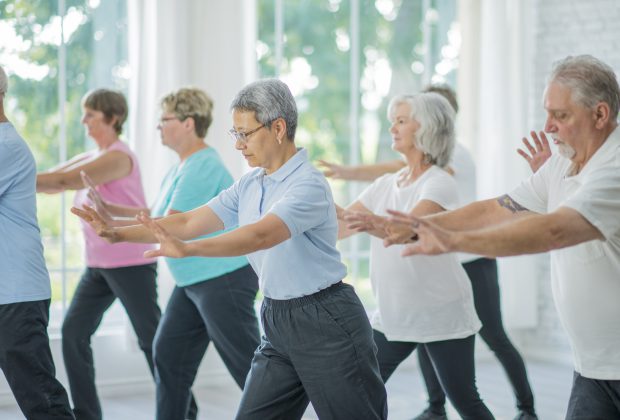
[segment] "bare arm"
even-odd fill
[[[419,236],[416,242],[408,246],[403,255],[424,254],[437,254],[447,252],[460,251],[496,257],[545,252],[550,250],[559,249],[596,239],[605,239],[600,231],[585,219],[578,211],[565,207],[561,207],[555,211],[544,215],[531,213],[524,217],[516,217],[509,221],[484,228],[467,231],[453,231],[442,228],[435,224],[424,219],[413,219],[414,232]]]
[[[338,223],[338,239],[344,239],[353,235],[357,233],[361,232],[361,230],[352,229],[348,227],[349,222],[345,219],[348,215],[353,214],[373,214],[370,210],[365,207],[358,199],[352,203],[345,209],[337,205]]]
[[[413,235],[412,229],[409,223],[390,223],[389,218],[384,216],[379,216],[371,212],[359,203],[362,209],[350,208],[343,212],[342,217],[343,221],[339,221],[339,239],[350,235],[359,232],[366,232],[374,236],[385,239],[399,237],[399,241],[392,243],[405,243],[410,242]],[[428,200],[420,200],[410,212],[409,215],[420,217],[426,216],[444,211],[445,209],[434,201]],[[360,202],[354,202],[353,205]],[[344,233],[348,233],[344,237]]]
[[[480,201],[452,211],[437,213],[424,218],[441,228],[453,231],[460,231],[478,229],[486,226],[504,222],[511,219],[533,214],[510,198],[507,194],[495,199]],[[409,243],[415,239],[415,234],[412,224],[413,219],[423,215],[389,210],[388,213],[393,216],[387,221],[387,229],[389,234],[385,239],[385,245]]]
[[[176,238],[167,231],[159,221],[155,221],[144,215],[139,217],[144,226],[150,230],[160,243],[160,249],[145,252],[145,256],[150,257],[166,256],[179,258],[190,256],[216,257],[245,255],[260,250],[268,249],[290,238],[290,232],[284,222],[278,217],[272,214],[268,214],[255,223],[243,226],[232,231],[218,236],[187,243]]]
[[[323,167],[323,172],[326,177],[330,177],[336,179],[367,181],[373,181],[377,178],[387,173],[393,173],[403,168],[406,164],[403,160],[396,160],[384,162],[375,164],[354,166],[334,164],[323,160],[319,160],[319,166]]]
[[[95,183],[86,172],[82,171],[80,173],[85,188],[88,188],[88,198],[90,199],[98,213],[103,217],[111,222],[110,226],[124,226],[136,224],[135,217],[142,212],[150,215],[150,209],[143,207],[136,207],[117,204],[106,201],[97,190]],[[131,222],[124,221],[113,219],[116,218],[132,218]]]
[[[534,214],[517,203],[508,195],[503,196],[492,199],[475,202],[455,210],[446,212],[428,217],[427,219],[432,222],[443,228],[456,231],[478,229],[490,225],[501,223],[510,220],[514,217],[519,217]]]
[[[82,163],[89,158],[89,152],[85,152],[75,156],[69,160],[65,162],[61,163],[54,167],[50,168],[47,172],[53,172],[64,171],[78,164]]]
[[[76,163],[68,168],[50,172],[41,173],[37,175],[37,191],[42,192],[53,190],[78,190],[84,188],[81,172],[87,172],[95,185],[97,185],[125,177],[131,172],[132,166],[131,158],[125,153],[118,151],[110,151],[102,154],[95,159]]]
[[[224,225],[221,219],[206,205],[187,212],[172,214],[158,220],[157,223],[174,237],[184,240],[188,240],[224,229]],[[141,224],[123,227],[114,227],[92,208],[85,206],[83,210],[75,207],[70,210],[92,226],[98,235],[112,243],[122,242],[156,243],[157,239],[149,228]]]

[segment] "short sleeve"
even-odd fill
[[[392,174],[386,174],[377,179],[371,184],[366,187],[358,197],[357,199],[363,206],[372,211],[376,211],[375,206],[377,199],[378,194],[381,190],[385,191],[386,183],[390,181],[387,179],[395,175]]]
[[[325,222],[329,214],[329,208],[334,205],[326,182],[321,182],[317,177],[311,176],[307,180],[301,181],[290,187],[277,202],[276,201],[268,212],[278,216],[287,225],[292,237],[299,235]]]
[[[550,160],[545,163],[541,168],[509,193],[508,194],[512,200],[530,211],[538,213],[546,213],[548,208],[549,189],[551,173],[553,169],[558,163],[558,156],[553,156]]]
[[[239,194],[240,190],[240,184],[243,178],[227,189],[222,191],[216,196],[209,201],[206,205],[218,216],[223,223],[225,229],[229,229],[238,225]]]
[[[596,171],[587,177],[582,185],[575,194],[559,205],[562,207],[568,207],[577,211],[593,225],[608,239],[616,234],[620,231],[620,187],[620,169],[617,165]]]
[[[193,165],[182,171],[178,179],[170,200],[169,208],[178,211],[183,212],[188,211],[203,205],[218,194],[222,189],[232,185],[232,179],[225,169],[220,165],[215,164],[211,160],[211,164]],[[225,180],[229,180],[228,184]]]
[[[434,202],[446,210],[451,210],[457,208],[459,205],[459,196],[456,182],[452,176],[446,173],[440,173],[440,176],[433,176],[428,178],[421,187],[419,195],[418,201],[427,200]]]

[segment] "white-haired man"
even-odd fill
[[[27,419],[74,419],[65,389],[55,378],[55,369],[49,345],[47,331],[49,308],[51,294],[49,277],[43,256],[43,248],[36,216],[36,195],[35,191],[36,171],[34,159],[28,147],[7,118],[4,111],[4,100],[8,85],[6,73],[0,66],[0,237],[4,238],[0,242],[0,366],[21,410]]]
[[[555,64],[545,89],[544,104],[547,114],[545,131],[551,135],[560,152],[552,156],[539,170],[512,192],[496,199],[477,202],[457,210],[424,219],[397,213],[387,227],[393,232],[386,245],[412,238],[412,229],[416,241],[408,246],[404,254],[436,254],[455,251],[462,251],[492,256],[504,256],[551,251],[551,275],[553,295],[560,318],[569,336],[575,359],[575,374],[566,419],[620,419],[620,209],[620,132],[617,121],[620,104],[620,91],[615,74],[609,66],[591,56],[568,57]]]

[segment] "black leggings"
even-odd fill
[[[440,341],[425,344],[441,383],[454,407],[463,419],[482,420],[494,418],[479,396],[475,382],[474,352],[475,334],[465,338]],[[388,341],[385,335],[374,329],[374,339],[378,348],[377,357],[382,378],[384,382],[388,380],[399,364],[411,354],[420,343],[408,342]]]
[[[157,300],[156,264],[143,265],[104,269],[100,268],[87,267],[77,287],[62,326],[62,343],[64,360],[74,405],[74,414],[78,420],[100,420],[103,416],[95,384],[95,367],[91,344],[91,337],[99,326],[106,311],[118,297],[125,309],[138,338],[138,343],[145,356],[149,368],[153,373],[152,345],[161,313]]]
[[[500,306],[500,294],[497,271],[497,264],[495,259],[481,258],[462,265],[471,281],[476,311],[483,325],[479,333],[482,339],[495,354],[505,371],[516,395],[518,409],[534,414],[534,397],[527,376],[525,365],[522,358],[514,346],[510,341],[503,327]],[[429,406],[432,412],[439,414],[445,413],[445,394],[438,380],[424,345],[418,348],[418,357],[420,366],[429,396]]]

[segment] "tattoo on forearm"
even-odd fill
[[[505,194],[497,199],[497,201],[500,205],[501,206],[509,210],[513,213],[516,213],[522,211],[528,211],[528,209],[522,206],[518,203],[513,200],[509,195]]]

